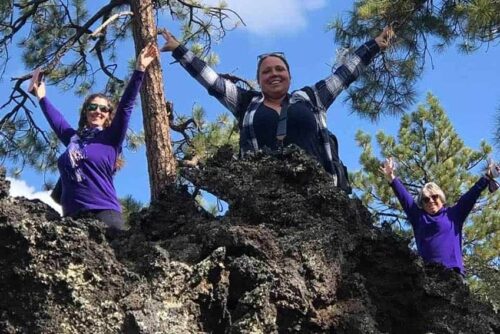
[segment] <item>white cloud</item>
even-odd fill
[[[56,210],[60,214],[62,214],[62,210],[61,206],[56,203],[50,196],[50,191],[41,191],[37,192],[34,187],[28,185],[25,181],[21,180],[13,179],[8,177],[6,178],[10,183],[10,190],[9,194],[13,197],[19,197],[21,196],[30,199],[39,199],[49,205]]]
[[[246,29],[251,33],[262,36],[290,34],[303,29],[307,26],[307,12],[321,9],[326,6],[326,0],[225,0],[229,8],[237,12],[246,24]],[[204,0],[203,2],[208,5],[217,5],[221,0]]]

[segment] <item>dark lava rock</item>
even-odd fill
[[[6,180],[6,172],[4,167],[0,166],[0,199],[1,199],[8,196],[9,195],[10,183],[10,182]]]
[[[44,203],[1,195],[6,189],[4,175],[0,172],[0,333],[334,333],[465,333],[500,333],[500,319],[490,306],[480,303],[462,282],[460,276],[437,265],[427,266],[408,248],[408,242],[385,230],[373,227],[371,215],[358,200],[349,198],[331,185],[329,176],[314,162],[292,147],[279,155],[256,154],[243,161],[234,159],[231,151],[223,149],[203,167],[181,171],[184,178],[227,201],[231,207],[224,217],[214,218],[199,208],[186,190],[179,187],[166,188],[162,199],[133,217],[132,228],[122,234],[109,235],[98,221],[61,219]]]

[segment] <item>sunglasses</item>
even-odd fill
[[[423,203],[427,204],[430,203],[430,202],[432,198],[432,201],[436,202],[439,197],[439,195],[435,194],[434,194],[429,197],[423,197],[422,199]]]
[[[285,59],[285,55],[284,52],[273,52],[269,53],[265,53],[257,56],[258,61],[261,61],[270,56],[273,56],[278,57],[284,59]]]
[[[88,111],[94,111],[98,109],[99,107],[100,111],[101,111],[105,113],[109,113],[111,112],[111,108],[109,106],[97,104],[95,103],[89,103],[86,109]]]

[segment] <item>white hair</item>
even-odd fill
[[[417,205],[421,208],[423,208],[423,198],[425,197],[429,197],[433,195],[438,195],[443,205],[446,204],[446,198],[444,193],[440,187],[435,183],[433,182],[429,182],[424,185],[421,189],[418,195],[417,201]]]

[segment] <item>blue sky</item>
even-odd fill
[[[332,32],[326,32],[326,25],[338,16],[351,9],[352,1],[300,0],[282,0],[278,1],[260,0],[226,0],[227,4],[242,16],[247,26],[241,26],[227,34],[225,38],[213,48],[221,60],[216,71],[251,79],[255,78],[256,55],[272,51],[284,51],[291,67],[292,89],[311,84],[327,76],[334,61],[337,47]],[[432,62],[428,59],[424,75],[417,85],[418,103],[424,103],[426,92],[431,92],[439,98],[457,131],[467,146],[478,149],[481,139],[492,141],[496,109],[500,106],[500,87],[498,78],[500,74],[500,49],[492,45],[489,49],[484,48],[471,55],[457,54],[455,46],[440,54],[432,53]],[[344,100],[346,94],[342,94],[329,110],[328,121],[329,128],[339,137],[341,157],[351,171],[359,168],[358,158],[361,152],[355,143],[354,135],[359,128],[374,135],[380,128],[390,134],[395,134],[399,126],[399,117],[385,117],[375,124],[352,114]],[[194,104],[203,105],[210,120],[226,110],[206,93],[178,64],[172,64],[171,54],[163,53],[161,57],[167,99],[174,101],[176,113],[189,114]],[[129,194],[143,202],[149,202],[149,185],[144,147],[137,152],[125,151],[126,166],[114,179],[119,198]],[[83,100],[69,92],[63,92],[54,87],[48,87],[48,95],[67,117],[68,121],[76,126],[78,108]],[[13,194],[38,193],[44,182],[39,174],[26,170],[20,178],[25,183],[17,182],[13,188]],[[7,99],[10,88],[10,77],[25,73],[29,70],[17,66],[21,63],[13,59],[0,85],[0,105]],[[132,42],[123,46],[121,68],[122,74],[127,68],[127,59],[133,56]],[[132,116],[131,129],[138,131],[143,127],[139,103]],[[158,24],[174,32],[178,31],[179,25],[167,17]],[[100,91],[104,84],[104,80],[93,87],[92,91]],[[44,127],[49,128],[42,116],[40,124]],[[16,51],[12,47],[11,56],[16,57]],[[500,154],[495,154],[496,159],[500,159]]]

